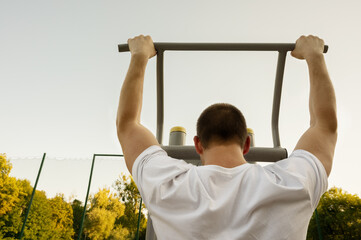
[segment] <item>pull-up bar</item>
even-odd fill
[[[249,154],[245,156],[248,161],[257,161],[251,156],[263,156],[267,153],[275,156],[269,160],[272,161],[276,161],[287,157],[287,153],[286,149],[281,148],[279,133],[279,115],[282,87],[286,56],[288,51],[293,51],[295,47],[295,43],[179,43],[155,42],[154,45],[157,52],[157,127],[156,136],[159,143],[162,144],[163,134],[164,110],[164,73],[163,69],[164,59],[164,51],[275,51],[279,52],[276,72],[271,123],[272,127],[272,134],[274,147],[269,149],[263,148],[252,147]],[[181,155],[194,157],[193,150],[186,146],[169,147],[171,148],[165,146],[164,148],[170,156],[175,157],[175,156],[179,157],[179,154],[172,155],[172,153],[181,152]],[[119,52],[125,52],[130,50],[127,44],[120,44],[118,47]],[[324,53],[328,52],[328,47],[326,44],[324,48]],[[260,162],[260,157],[256,159]]]
[[[286,52],[289,51],[293,51],[295,47],[295,43],[177,43],[159,42],[154,43],[155,48],[158,52],[167,50],[174,51],[282,51]],[[129,51],[128,44],[118,44],[118,52],[124,52]],[[328,50],[328,46],[326,45],[324,49],[325,54]]]

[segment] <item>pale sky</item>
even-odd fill
[[[1,109],[0,128],[0,152],[7,154],[14,164],[12,175],[21,178],[27,178],[34,183],[43,152],[49,156],[44,165],[38,188],[44,190],[51,196],[58,192],[63,192],[68,196],[73,194],[83,201],[86,192],[92,155],[96,153],[122,154],[116,135],[115,120],[120,88],[126,73],[130,57],[129,53],[117,53],[117,44],[126,43],[128,38],[141,34],[151,35],[155,42],[257,42],[262,43],[295,42],[299,36],[311,34],[321,36],[329,46],[329,52],[325,55],[329,71],[336,90],[339,122],[339,135],[332,173],[329,179],[329,187],[338,186],[351,193],[361,195],[361,159],[357,154],[361,128],[361,114],[358,106],[361,102],[360,60],[361,50],[360,14],[361,4],[360,0],[340,1],[292,1],[286,0],[264,1],[164,1],[157,0],[125,1],[32,1],[0,0],[0,105]],[[187,129],[187,144],[192,144],[197,117],[204,108],[215,102],[228,102],[237,106],[244,113],[249,127],[255,130],[256,146],[272,146],[271,129],[271,116],[273,89],[277,57],[277,53],[263,52],[165,52],[165,97],[164,144],[168,143],[168,135],[171,127],[181,125]],[[281,145],[291,153],[298,139],[308,126],[308,94],[309,88],[307,67],[304,61],[295,60],[288,54],[286,62],[280,117],[280,129]],[[142,122],[155,134],[156,124],[155,58],[149,61],[145,80]],[[96,163],[92,188],[93,192],[102,186],[110,186],[121,172],[127,172],[122,159],[104,158]]]

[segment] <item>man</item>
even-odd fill
[[[295,49],[291,53],[293,57],[306,60],[309,69],[310,85],[309,107],[310,111],[310,126],[300,139],[289,158],[264,167],[247,163],[243,156],[249,151],[250,141],[246,131],[246,124],[242,114],[238,109],[228,104],[215,104],[206,109],[197,121],[197,135],[194,139],[195,146],[204,166],[197,167],[169,157],[160,147],[153,134],[140,124],[144,75],[148,59],[156,55],[152,38],[141,36],[128,40],[131,56],[130,66],[121,90],[117,120],[117,128],[119,140],[122,147],[128,169],[132,174],[152,219],[155,232],[159,239],[305,239],[310,218],[318,203],[320,196],[327,190],[327,178],[330,173],[337,136],[337,125],[335,93],[328,74],[323,54],[324,41],[314,36],[302,36],[297,40]]]

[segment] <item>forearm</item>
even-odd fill
[[[139,123],[142,105],[143,93],[143,87],[145,71],[148,60],[148,57],[141,55],[132,55],[131,60],[128,71],[121,90],[118,109],[117,118],[117,123],[118,131],[125,127],[129,123]]]
[[[335,92],[331,81],[328,73],[325,61],[323,54],[317,54],[306,60],[309,68],[310,82],[310,95],[309,104],[311,120],[311,126],[319,126],[328,130],[336,131],[337,127],[336,105],[336,101]]]

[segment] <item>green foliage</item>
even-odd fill
[[[47,199],[45,192],[41,191],[36,191],[26,224],[23,237],[26,239],[71,239],[74,233],[72,228],[73,222],[73,215],[71,205],[65,202],[63,196],[59,195],[51,199]],[[2,212],[0,215],[0,239],[17,239],[25,218],[25,216],[33,189],[28,180],[19,180],[13,177],[8,177],[11,170],[11,165],[9,161],[7,161],[5,155],[1,155],[0,159],[1,175],[0,184],[1,188],[0,203],[0,208]]]
[[[115,218],[116,216],[110,211],[106,209],[102,208],[93,208],[87,215],[87,220],[85,225],[84,232],[90,239],[98,240],[102,239],[106,239],[109,237],[110,233],[114,226]]]
[[[113,240],[128,239],[129,233],[128,229],[121,226],[121,224],[119,224],[115,226],[110,233],[108,240]]]
[[[32,192],[32,188],[28,180],[18,180],[15,178],[9,176],[12,166],[10,162],[6,159],[6,155],[2,154],[0,157],[0,170],[1,174],[0,181],[0,224],[0,239],[13,239],[17,237],[20,229],[22,225],[26,208],[30,198],[29,196]]]
[[[36,191],[29,214],[26,224],[24,234],[24,239],[51,239],[52,228],[51,219],[51,208],[48,202],[45,192],[41,191]]]
[[[16,187],[18,188],[19,192],[17,200],[17,204],[13,206],[11,210],[6,214],[2,215],[0,218],[1,233],[2,237],[11,239],[17,237],[19,231],[22,225],[26,208],[29,200],[30,200],[30,195],[32,191],[32,187],[30,186],[30,182],[26,180],[16,180]]]
[[[116,237],[117,233],[113,230],[115,228],[122,233],[128,234],[128,231],[121,226],[120,224],[116,224],[116,220],[120,218],[124,213],[125,206],[121,203],[119,198],[114,194],[110,193],[110,189],[100,189],[91,199],[91,206],[86,216],[84,231],[85,235],[91,239],[97,240],[100,239],[107,239]]]
[[[64,196],[61,194],[49,200],[49,204],[51,208],[51,216],[52,234],[52,238],[55,239],[71,239],[74,234],[73,225],[73,210],[70,204],[68,203],[64,200]]]
[[[361,239],[361,198],[356,195],[353,195],[346,192],[339,188],[334,187],[329,190],[321,197],[317,210],[319,217],[319,221],[323,238],[324,239]],[[319,239],[318,237],[316,217],[314,214],[310,222],[307,239]]]
[[[7,159],[5,154],[1,154],[0,157],[0,174],[1,172],[0,179],[0,217],[11,211],[11,210],[19,200],[18,196],[19,194],[19,189],[16,184],[16,180],[14,177],[10,177],[9,175],[12,168],[11,164]]]
[[[82,215],[84,208],[84,206],[82,206],[82,202],[76,199],[75,198],[71,204],[71,206],[73,210],[73,225],[74,235],[74,239],[78,239],[78,235],[80,228],[81,221]],[[82,237],[84,237],[83,235]]]
[[[124,215],[120,219],[120,223],[129,230],[129,238],[134,239],[136,235],[139,213],[139,206],[141,197],[136,185],[132,177],[128,177],[123,174],[115,183],[115,187],[118,193],[118,195],[125,204],[125,208]],[[141,212],[140,229],[140,239],[143,239],[145,237],[146,225],[147,221],[143,212]],[[145,210],[145,205],[142,203],[142,209]]]

